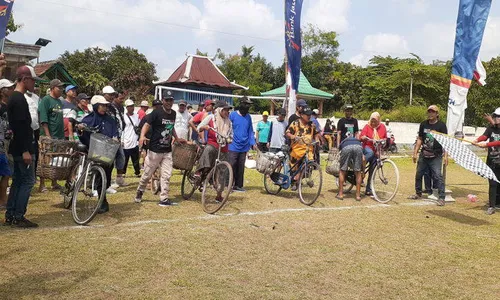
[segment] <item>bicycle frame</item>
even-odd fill
[[[279,185],[281,188],[286,189],[290,188],[292,181],[291,179],[295,178],[295,176],[299,175],[304,169],[307,164],[311,161],[308,157],[309,157],[310,147],[307,147],[305,155],[298,161],[293,165],[289,167],[290,156],[288,152],[285,152],[285,159],[282,159],[281,164],[284,171],[283,175],[287,176],[286,181]],[[313,145],[317,144],[319,142],[314,142],[310,144]],[[296,171],[291,171],[294,170]]]

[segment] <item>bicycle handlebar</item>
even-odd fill
[[[230,138],[228,137],[223,135],[218,132],[215,128],[211,127],[209,127],[209,131],[210,130],[214,131],[217,135],[227,140],[228,139]]]

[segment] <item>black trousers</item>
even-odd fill
[[[39,145],[40,129],[36,129],[38,130],[34,130],[34,152],[35,155],[34,160],[34,166],[35,178],[36,178],[38,162],[39,158]]]
[[[244,178],[245,164],[246,160],[247,152],[235,152],[229,151],[229,162],[232,167],[234,180],[234,186],[238,188],[243,188]]]
[[[135,175],[139,175],[140,173],[140,166],[139,161],[140,155],[138,145],[137,147],[130,149],[124,149],[125,159],[125,165],[122,174],[126,174],[126,172],[128,165],[129,159],[131,158],[135,173]]]
[[[489,207],[495,207],[496,205],[500,205],[500,184],[492,180],[489,180]],[[497,178],[500,178],[500,166],[496,166],[492,164],[489,164],[490,167],[494,172]]]
[[[110,187],[112,178],[113,165],[109,166],[101,165],[103,168],[105,172],[106,180],[106,186],[104,190],[105,196],[104,194],[104,199],[102,204],[101,207],[105,207],[109,205],[108,204],[106,194],[106,189]],[[99,196],[101,196],[100,193],[102,187],[101,186],[101,179],[100,175],[97,175],[95,181],[96,179],[96,188],[99,193]]]
[[[260,141],[257,145],[259,150],[262,152],[268,152],[269,150],[267,146],[267,143],[260,143]]]

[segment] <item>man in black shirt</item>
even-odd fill
[[[141,131],[141,136],[139,140],[139,146],[141,149],[145,142],[148,142],[149,148],[143,174],[140,181],[134,201],[139,204],[142,200],[142,197],[147,185],[157,168],[161,167],[161,189],[159,206],[171,206],[177,204],[169,200],[169,182],[172,172],[173,165],[172,156],[172,146],[173,138],[180,142],[186,141],[178,139],[174,128],[176,117],[176,113],[172,108],[174,100],[172,92],[167,90],[167,95],[163,100],[162,107],[154,110],[149,114],[145,123]],[[152,130],[150,139],[146,139],[146,135],[150,129]]]
[[[22,66],[18,68],[16,73],[17,83],[15,90],[9,98],[7,112],[10,125],[13,135],[9,148],[9,152],[13,157],[14,165],[11,188],[8,199],[7,210],[5,216],[5,224],[24,228],[33,227],[37,227],[38,225],[26,219],[25,216],[31,191],[35,182],[35,177],[32,153],[34,155],[34,140],[30,114],[28,104],[24,96],[27,91],[34,92],[35,80],[39,79],[36,75],[33,68],[29,66]]]
[[[445,206],[445,185],[443,180],[442,171],[443,157],[445,166],[448,162],[447,154],[443,150],[442,146],[433,138],[431,131],[435,131],[440,133],[447,134],[447,128],[445,124],[439,120],[439,108],[435,105],[431,105],[428,109],[428,119],[420,124],[417,142],[414,149],[413,160],[414,164],[418,161],[415,179],[415,188],[416,194],[409,197],[411,199],[418,199],[422,197],[422,178],[427,168],[430,170],[432,181],[438,186],[438,206]],[[420,154],[419,153],[420,148],[422,148]]]
[[[358,120],[352,117],[353,113],[353,105],[349,104],[346,104],[344,109],[345,117],[340,119],[337,125],[337,148],[339,147],[341,142],[348,137],[353,137],[358,138],[359,131]]]

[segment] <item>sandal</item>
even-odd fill
[[[422,196],[417,194],[415,194],[410,196],[406,199],[414,200],[417,200],[422,198]]]
[[[52,187],[53,192],[54,191],[59,190],[63,189],[61,188],[63,187],[58,184],[54,185]]]
[[[361,201],[362,199],[362,197],[360,196],[358,197],[356,197],[356,201]]]
[[[48,189],[45,187],[41,188],[39,188],[38,191],[40,193],[44,193],[48,192]]]
[[[335,197],[336,199],[340,200],[344,200],[344,198],[340,196],[339,195],[338,193]]]

